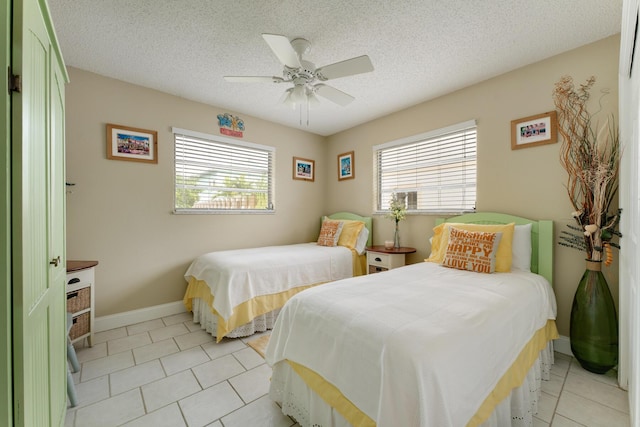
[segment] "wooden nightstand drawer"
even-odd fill
[[[69,272],[67,274],[66,282],[67,286],[67,290],[80,288],[92,285],[94,280],[94,273],[93,269],[86,269],[77,271]]]
[[[390,260],[391,256],[389,254],[385,254],[377,252],[367,252],[367,259],[368,265],[370,265],[389,268],[388,267],[390,264]]]
[[[367,274],[377,273],[404,266],[405,264],[405,254],[416,252],[415,248],[406,247],[394,248],[386,248],[383,246],[371,246],[366,248],[367,250]]]

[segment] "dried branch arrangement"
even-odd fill
[[[573,232],[562,231],[559,244],[585,251],[588,260],[601,261],[606,251],[605,264],[610,265],[612,258],[611,247],[620,247],[611,241],[614,236],[622,237],[617,230],[621,210],[616,208],[611,213],[613,200],[618,189],[619,162],[621,153],[618,128],[612,116],[601,126],[594,122],[594,116],[588,112],[587,103],[590,97],[590,91],[595,82],[595,77],[591,77],[583,84],[575,86],[572,77],[564,76],[554,86],[553,97],[558,115],[558,131],[563,140],[560,155],[560,162],[568,174],[567,191],[571,202],[575,210],[572,215],[579,227],[568,226]]]

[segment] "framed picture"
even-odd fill
[[[142,129],[112,124],[107,124],[106,130],[107,152],[107,158],[113,160],[119,160],[152,163],[157,164],[158,160],[157,149],[157,132],[149,130]]]
[[[338,164],[338,179],[340,180],[351,179],[355,177],[354,151],[350,151],[350,152],[339,154],[337,158]]]
[[[512,150],[556,143],[557,141],[557,115],[555,111],[545,113],[527,117],[520,119],[511,121],[511,146]]]
[[[314,181],[315,171],[315,161],[301,158],[293,157],[293,179],[310,181]]]

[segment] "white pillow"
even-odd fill
[[[356,242],[355,249],[360,256],[364,253],[369,234],[369,230],[365,227],[363,227],[358,236]]]
[[[531,257],[532,253],[531,240],[531,224],[524,225],[515,225],[512,243],[512,261],[511,268],[531,272]]]

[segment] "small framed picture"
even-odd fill
[[[296,157],[293,157],[293,179],[309,181],[314,181],[315,171],[315,161]]]
[[[107,124],[106,130],[107,152],[107,159],[116,160],[132,161],[157,164],[158,160],[157,139],[157,132],[155,131],[112,124]]]
[[[552,111],[511,121],[511,146],[512,150],[556,143],[557,141],[557,115],[556,111]]]
[[[356,178],[355,177],[354,150],[346,153],[340,154],[337,156],[338,166],[338,179],[341,180]]]

